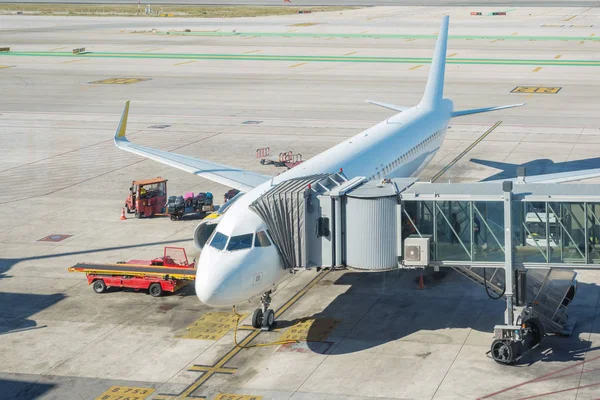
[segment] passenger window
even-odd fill
[[[221,233],[217,231],[211,241],[210,246],[218,250],[223,250],[228,240],[228,236]]]
[[[253,238],[253,234],[251,233],[249,234],[240,235],[236,236],[232,236],[227,247],[227,251],[232,251],[248,249],[252,247]]]
[[[267,247],[271,245],[271,243],[266,234],[264,231],[259,231],[261,232],[257,232],[255,237],[254,244],[255,247]]]

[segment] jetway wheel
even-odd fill
[[[492,357],[496,362],[507,365],[513,363],[515,356],[515,354],[512,342],[504,340],[495,339],[491,346],[491,353]]]
[[[533,347],[540,343],[544,336],[544,328],[540,321],[536,319],[529,319],[524,322],[525,328],[528,331],[526,335],[527,337],[527,347],[528,349]]]

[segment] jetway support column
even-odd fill
[[[505,292],[506,302],[505,325],[514,325],[514,306],[513,302],[514,288],[514,275],[512,236],[512,209],[511,205],[513,184],[510,180],[503,182],[504,222],[505,263],[504,267],[505,277]]]
[[[342,222],[343,218],[342,213],[342,196],[337,196],[333,198],[334,202],[334,243],[335,255],[334,266],[342,266],[342,227]]]

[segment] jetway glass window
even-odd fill
[[[514,202],[512,206],[513,208],[512,227],[513,231],[514,259],[517,262],[528,262],[545,263],[549,262],[549,248],[556,244],[556,239],[553,232],[548,229],[547,219],[555,220],[554,216],[548,212],[545,202]]]
[[[419,237],[433,237],[434,231],[434,207],[432,201],[403,201],[402,206],[402,241],[411,235],[415,235]],[[435,260],[434,245],[433,240],[431,240],[431,255]]]
[[[472,247],[471,249],[473,227],[471,215],[472,209],[471,202],[463,201],[440,201],[434,202],[436,222],[435,238],[436,252],[435,256],[437,260],[471,261]]]
[[[588,263],[595,264],[600,264],[600,203],[586,203],[586,214],[587,216],[586,223],[588,238]]]
[[[472,243],[473,255],[473,260],[478,261],[504,261],[504,207],[502,202],[473,202],[473,217],[472,221],[473,233]]]
[[[551,239],[548,244],[549,248],[550,262],[557,263],[584,263],[586,251],[585,228],[585,212],[584,203],[569,203],[547,202],[548,214],[548,228]]]

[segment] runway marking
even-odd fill
[[[561,55],[557,55],[553,58],[556,59],[560,59]]]
[[[436,181],[470,151],[478,144],[483,140],[503,122],[498,120],[494,125],[485,132],[476,140],[451,161],[443,168],[436,174],[430,179],[432,183]]]
[[[411,39],[407,39],[406,42],[410,42],[416,40],[415,38],[409,38]]]
[[[495,39],[490,42],[493,43],[500,41],[503,41],[503,39]]]
[[[301,63],[295,64],[289,67],[289,68],[293,68],[307,64],[308,63],[305,62]]]
[[[592,37],[596,36],[595,35],[595,33],[593,33],[589,36]]]
[[[541,67],[537,67],[532,71],[534,72],[538,72],[543,68]]]
[[[0,65],[0,69],[11,68],[11,66],[8,66]]]
[[[203,372],[201,376],[193,382],[186,388],[178,394],[160,394],[153,399],[157,400],[161,400],[187,398],[206,398],[202,396],[199,397],[193,394],[195,391],[216,373],[231,374],[230,371],[238,368],[228,368],[223,366],[234,357],[256,338],[263,332],[259,329],[253,329],[239,344],[239,346],[234,346],[212,366],[198,365],[193,365],[190,370]],[[306,294],[311,289],[327,275],[331,271],[327,270],[319,273],[305,286],[280,307],[275,313],[275,318],[277,319]],[[220,373],[219,370],[225,370]]]
[[[96,81],[88,82],[91,84],[121,84],[128,85],[150,80],[150,78],[108,78],[110,79],[105,79]]]
[[[245,54],[249,54],[259,52],[262,50],[251,50],[253,51],[249,51],[242,53]]]
[[[306,22],[304,23],[298,23],[289,25],[287,26],[294,27],[307,27],[317,25],[321,23],[311,22]]]
[[[327,37],[350,38],[366,38],[389,39],[437,39],[437,35],[429,34],[379,34],[375,33],[367,34],[368,30],[361,33],[335,33],[297,32],[297,29],[284,32],[204,32],[196,31],[192,32],[170,31],[164,31],[153,33],[158,35],[183,36],[243,36],[266,37],[297,37],[318,38]],[[537,40],[544,41],[575,41],[582,40],[582,37],[566,36],[522,36],[500,35],[449,35],[449,39],[478,40],[489,40],[500,39],[522,41]],[[547,27],[562,27],[565,25],[544,25]],[[588,40],[600,40],[600,38],[589,39],[587,36]]]
[[[331,37],[329,38],[322,39],[325,41],[326,40],[333,40],[336,38]]]
[[[414,70],[423,66],[424,65],[418,65],[414,66],[408,69],[410,70]]]
[[[448,55],[447,58],[449,58],[457,55],[459,53],[455,53]]]
[[[588,360],[584,360],[567,367],[559,369],[553,372],[545,374],[536,378],[520,383],[498,391],[484,396],[477,399],[479,400],[488,399],[496,396],[532,383],[536,383],[540,381],[546,380],[551,377],[554,378],[558,378],[561,376],[554,376],[557,374],[576,367],[581,366],[584,368],[586,363],[599,359],[600,359],[599,355]],[[579,386],[576,388],[572,388],[566,389],[563,391],[575,390],[575,389],[600,385],[600,383],[597,383],[589,385]],[[540,396],[549,395],[552,393],[545,393]],[[558,394],[560,392],[553,392]],[[533,397],[527,397],[530,398],[535,398]]]
[[[174,66],[182,65],[191,63],[198,62],[195,60],[189,60],[191,61],[187,61],[174,64]]]
[[[574,15],[564,20],[563,21],[567,22],[571,20],[576,17],[578,16],[576,15]]]
[[[559,92],[562,88],[560,87],[533,87],[519,86],[514,88],[511,92],[511,93],[515,93],[546,94],[555,94]]]
[[[256,36],[245,36],[247,37],[242,37],[242,40],[254,38],[258,37]]]
[[[210,312],[205,314],[186,328],[184,332],[176,337],[184,339],[215,340],[219,340],[232,329],[234,328],[237,320],[237,316],[230,312]]]
[[[86,59],[78,58],[72,61],[88,60],[92,58],[132,58],[187,60],[245,60],[266,61],[341,62],[394,63],[426,64],[431,63],[431,58],[386,57],[336,56],[283,55],[251,54],[191,54],[169,53],[155,53],[99,52],[86,53]],[[600,60],[532,59],[504,59],[482,58],[452,58],[447,60],[447,64],[500,65],[568,66],[600,66]],[[0,52],[0,57],[6,55],[13,56],[44,57],[61,57],[74,58],[70,52],[16,52],[4,53]]]
[[[357,53],[357,51],[353,51],[355,52],[350,52],[343,55],[346,56],[352,55]]]
[[[137,400],[143,400],[150,396],[155,390],[151,388],[146,388],[123,386],[112,386],[95,399],[98,400],[120,400],[124,399]]]
[[[143,50],[143,52],[149,52],[163,49],[161,48],[155,48],[153,49]]]
[[[543,24],[542,27],[557,28],[564,27],[564,25],[548,24]]]
[[[71,60],[63,62],[61,62],[61,64],[70,63],[80,62],[88,60],[89,59],[74,59],[76,60]]]
[[[66,46],[62,46],[64,47],[59,47],[51,49],[50,50],[50,51],[54,51],[64,49],[68,47]]]
[[[295,32],[298,30],[296,29],[290,29],[292,30],[288,30],[287,33],[290,33]]]
[[[510,35],[512,36],[517,36],[518,34],[518,32],[515,32]]]
[[[290,327],[279,337],[278,341],[285,341],[289,340],[309,342],[320,342],[325,340],[331,332],[342,320],[331,318],[309,318],[300,321]]]

